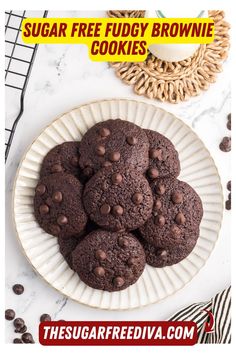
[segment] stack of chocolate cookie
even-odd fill
[[[132,123],[121,119],[99,122],[88,130],[80,142],[66,142],[53,148],[44,158],[40,173],[40,180],[36,188],[34,202],[35,216],[40,226],[48,233],[58,237],[60,251],[69,265],[86,284],[94,288],[109,291],[116,291],[124,289],[136,282],[142,273],[146,263],[155,267],[162,267],[178,263],[190,253],[196,244],[199,234],[199,227],[203,213],[202,204],[198,195],[188,184],[177,179],[180,172],[180,164],[177,151],[171,141],[159,133],[151,130],[144,130]]]

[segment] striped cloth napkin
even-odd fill
[[[195,303],[181,310],[172,316],[169,320],[172,321],[193,321],[197,324],[198,332],[198,343],[225,344],[231,343],[231,286],[220,293],[219,293],[208,302]],[[207,328],[205,327],[208,322]]]

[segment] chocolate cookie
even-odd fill
[[[79,242],[79,238],[73,236],[71,237],[66,238],[61,236],[59,236],[58,239],[59,248],[60,252],[70,267],[71,268],[73,269],[72,264],[72,251],[75,249]]]
[[[184,243],[190,232],[198,229],[203,215],[203,211],[201,199],[192,187],[186,183],[173,178],[163,178],[155,180],[151,183],[151,187],[154,201],[152,215],[150,219],[140,228],[140,232],[143,238],[149,243],[156,247],[164,248],[167,247],[175,247]]]
[[[40,173],[40,178],[56,173],[65,172],[73,175],[80,179],[82,176],[81,170],[79,166],[79,158],[80,154],[79,149],[80,142],[70,141],[72,142],[66,142],[56,146],[47,153],[43,160]]]
[[[115,291],[122,290],[135,283],[143,272],[145,265],[145,254],[141,244],[132,234],[125,232],[119,232],[115,233],[102,230],[98,230],[89,234],[83,239],[72,253],[72,258],[73,268],[78,274],[82,281],[83,281],[92,288],[110,291]]]
[[[126,168],[123,166],[115,166],[101,169],[89,180],[84,189],[83,198],[84,206],[90,218],[101,227],[107,230],[115,231],[124,230],[133,230],[139,227],[145,223],[151,215],[152,211],[153,201],[152,192],[148,182],[142,174],[132,169]]]
[[[114,120],[109,120],[102,122],[96,124],[86,132],[81,141],[80,150],[81,155],[79,162],[82,169],[85,175],[90,177],[101,168],[113,165],[119,165],[124,163],[129,166],[139,171],[144,172],[148,166],[148,156],[149,144],[148,139],[144,131],[139,127],[133,123],[119,119]]]
[[[148,138],[150,146],[149,149],[149,166],[147,172],[147,177],[151,180],[155,179],[159,177],[177,177],[180,172],[180,163],[178,153],[170,140],[161,134],[155,131],[149,130],[144,130]]]
[[[150,266],[157,267],[163,267],[172,265],[178,263],[189,255],[192,251],[196,244],[197,240],[199,236],[199,229],[192,231],[187,235],[187,241],[183,244],[175,246],[177,247],[167,248],[157,248],[143,240],[141,242],[144,248],[146,256],[146,261]]]
[[[46,232],[55,236],[59,236],[68,237],[79,234],[82,232],[85,227],[87,220],[87,216],[84,210],[81,198],[82,198],[82,186],[78,179],[71,175],[64,173],[54,174],[42,178],[39,182],[35,190],[34,205],[35,216],[39,224]]]

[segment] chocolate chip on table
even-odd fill
[[[228,181],[227,186],[227,188],[230,192],[231,190],[231,181],[232,180]]]
[[[15,284],[12,288],[14,293],[18,295],[20,295],[24,292],[24,288],[23,285],[19,284]]]
[[[225,206],[226,210],[231,210],[231,200],[228,200],[225,202]]]
[[[15,318],[14,322],[13,323],[14,327],[17,329],[22,328],[25,324],[24,320],[21,318]]]
[[[228,195],[228,198],[231,202],[231,191]]]
[[[22,325],[24,326],[15,329],[15,333],[25,333],[27,330],[27,326],[26,325]]]
[[[231,151],[231,138],[229,137],[224,137],[219,145],[220,150],[224,152],[228,152]]]
[[[231,130],[231,120],[227,122],[227,129],[230,130]]]
[[[7,309],[6,311],[5,309],[5,319],[10,321],[14,319],[15,317],[15,311],[11,309]]]
[[[227,117],[227,121],[228,119],[227,123],[227,127],[230,131],[231,129],[231,113],[229,113]]]
[[[40,322],[51,321],[51,316],[48,314],[42,314],[40,317]]]
[[[26,333],[23,334],[22,337],[21,336],[23,342],[28,344],[29,343],[34,343],[33,337],[32,337],[31,333],[26,332]]]
[[[13,341],[14,344],[23,344],[23,341],[19,338],[15,338]]]

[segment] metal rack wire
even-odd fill
[[[12,11],[5,11],[5,84],[6,90],[14,90],[16,98],[19,106],[17,115],[10,120],[8,119],[5,126],[5,160],[6,162],[17,126],[17,125],[24,111],[24,99],[25,93],[36,54],[38,46],[37,44],[33,45],[27,45],[23,43],[20,35],[22,22],[24,18],[31,17],[47,17],[48,11],[37,11],[37,14],[30,15],[30,11]]]

